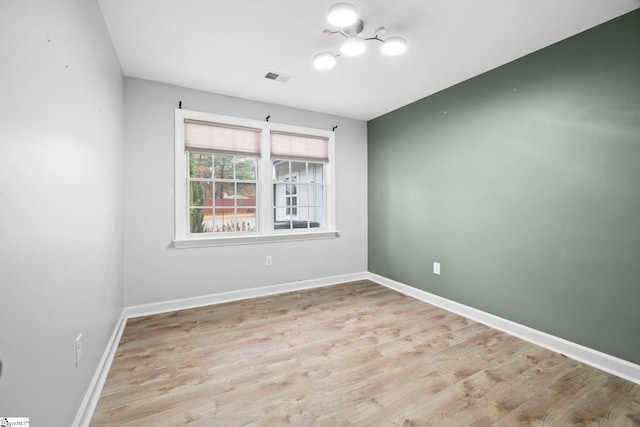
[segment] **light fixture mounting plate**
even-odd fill
[[[348,27],[342,28],[341,29],[342,32],[349,36],[352,36],[361,33],[364,29],[364,22],[362,19],[358,19],[354,24]]]

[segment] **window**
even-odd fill
[[[333,132],[176,109],[175,174],[176,180],[175,203],[176,224],[175,247],[244,243],[326,237],[335,237],[333,191]]]
[[[211,154],[188,151],[189,171],[189,229],[191,234],[217,232],[256,231],[256,176],[257,158],[219,154]]]
[[[271,145],[271,157],[273,173],[274,228],[279,229],[306,229],[322,227],[324,222],[325,194],[325,167],[329,163],[328,154],[328,142],[325,138],[272,131],[270,139]]]

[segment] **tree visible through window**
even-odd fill
[[[252,157],[188,152],[189,162],[190,214],[190,233],[201,233],[247,231],[256,231],[256,188],[257,184],[256,175],[256,158]]]

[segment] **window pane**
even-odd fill
[[[212,154],[189,153],[189,176],[192,178],[212,178]]]
[[[231,208],[215,208],[214,228],[213,231],[218,233],[223,232],[252,232],[256,231],[256,208],[241,208],[237,209]]]
[[[231,208],[215,208],[214,229],[215,232],[230,232],[235,231],[235,210],[232,206]]]
[[[235,200],[237,217],[238,217],[240,231],[256,231],[256,199],[255,195],[256,189],[256,184],[246,184],[240,183],[237,184],[238,192],[238,198]]]
[[[243,209],[245,210],[238,209],[237,224],[237,231],[243,232],[244,231],[252,231],[250,232],[256,231],[256,209]]]
[[[216,201],[215,203],[216,207],[229,206],[234,206],[235,193],[236,191],[234,182],[229,183],[225,182],[215,182],[215,197]]]
[[[286,184],[285,193],[288,196],[296,195],[297,193],[297,186],[292,184]]]
[[[190,208],[190,233],[210,233],[213,229],[213,209],[209,208]]]
[[[289,166],[290,162],[286,160],[282,160],[275,159],[273,162],[273,181],[284,181],[286,176],[290,175]]]
[[[208,182],[192,181],[190,184],[190,206],[212,206],[213,202],[212,191],[213,187],[212,182]]]
[[[252,183],[237,183],[237,195],[238,205],[255,206],[256,190],[256,184]],[[241,200],[244,203],[240,203]]]
[[[297,204],[301,206],[307,205],[309,204],[308,189],[308,185],[304,184],[299,184],[295,187],[297,187],[297,199],[298,203]]]
[[[324,163],[308,163],[308,182],[317,183],[324,183]]]
[[[234,167],[233,163],[234,156],[220,155],[214,155],[214,177],[217,179],[233,179],[234,172],[233,171]]]
[[[292,161],[291,162],[291,175],[295,176],[297,182],[307,182],[306,162]]]
[[[294,222],[294,228],[316,228],[324,226],[323,222],[322,209],[321,207],[299,207],[298,210],[299,214],[298,221]]]
[[[324,205],[323,200],[324,202],[324,186],[317,184],[313,185],[309,185],[308,188],[309,193],[308,196],[308,204],[311,206],[315,205],[316,206],[320,206]]]
[[[309,220],[313,223],[318,223],[320,227],[324,227],[324,208],[322,207],[310,207],[309,210]]]
[[[236,180],[256,180],[256,159],[251,157],[236,157]]]
[[[307,228],[307,223],[309,216],[308,211],[309,213],[309,209],[306,207],[300,207],[296,210],[298,211],[298,215],[296,219],[298,220],[297,228]]]
[[[274,206],[285,206],[286,204],[286,190],[287,184],[274,184],[273,189],[274,187],[274,193],[273,198]]]
[[[286,207],[275,207],[274,210],[274,220],[275,228],[278,229],[286,228],[290,228],[289,224],[290,218],[286,213]]]

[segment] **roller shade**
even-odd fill
[[[314,161],[325,162],[329,162],[328,145],[328,138],[271,131],[271,157],[281,159]]]
[[[185,132],[185,150],[190,151],[206,152],[224,154],[237,154],[260,155],[260,146],[261,132],[259,129],[231,126],[207,122],[192,120],[185,120],[184,124]]]

